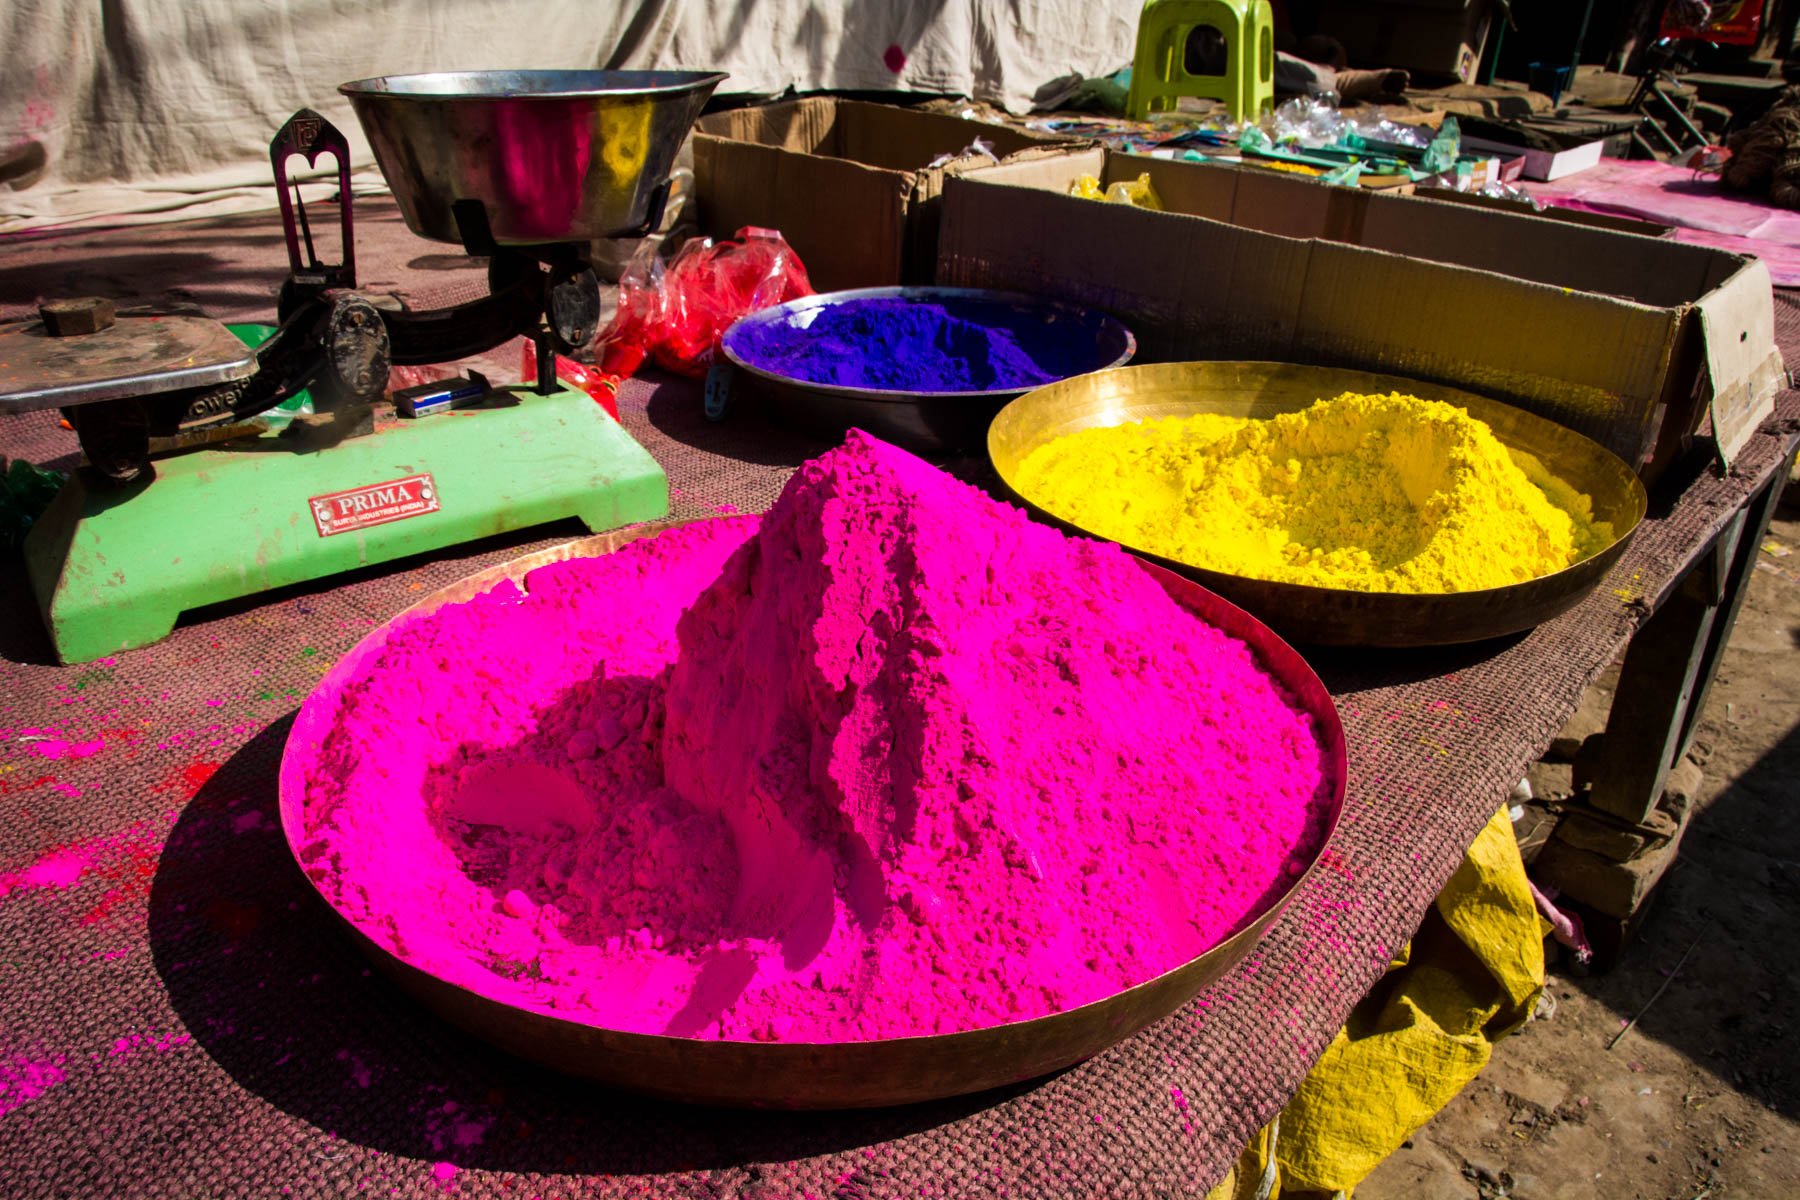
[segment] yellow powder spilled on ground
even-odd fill
[[[1454,405],[1407,396],[1347,394],[1263,421],[1208,414],[1081,431],[1034,450],[1019,467],[1020,491],[1053,514],[1103,536],[1159,555],[1224,573],[1346,590],[1433,593],[1500,587],[1547,575],[1593,554],[1613,541],[1611,526],[1593,519],[1590,502],[1528,455],[1508,451],[1485,424]]]

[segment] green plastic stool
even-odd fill
[[[1235,120],[1251,119],[1273,108],[1274,37],[1272,7],[1268,0],[1146,0],[1140,16],[1127,110],[1132,119],[1143,119],[1154,111],[1174,108],[1179,97],[1190,96],[1222,100]],[[1214,30],[1224,42],[1224,74],[1191,75],[1185,68],[1185,52],[1191,31],[1204,26]]]

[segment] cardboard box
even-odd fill
[[[1555,152],[1540,150],[1472,137],[1463,137],[1463,145],[1471,150],[1492,152],[1509,158],[1518,157],[1523,159],[1523,174],[1525,178],[1548,182],[1591,168],[1599,163],[1606,144],[1604,138]]]
[[[1408,69],[1423,80],[1474,82],[1493,20],[1489,0],[1336,0],[1320,6],[1317,32],[1340,40],[1352,66],[1371,68],[1395,67]]]
[[[979,138],[1002,160],[1025,150],[1076,145],[1069,139],[886,105],[810,96],[799,100],[719,113],[699,119],[693,141],[697,198],[702,232],[724,238],[746,225],[779,229],[799,255],[818,291],[930,281],[936,267],[938,218],[944,178],[969,166],[992,165],[988,158],[963,154]]]
[[[1534,209],[1528,201],[1472,192],[1461,192],[1449,188],[1420,186],[1414,190],[1414,195],[1427,199],[1475,206],[1641,236],[1671,239],[1675,226],[1627,216],[1557,207]]]
[[[946,182],[938,282],[1035,292],[1111,310],[1134,328],[1142,360],[1269,359],[1368,369],[1460,387],[1520,405],[1594,438],[1652,478],[1686,449],[1711,414],[1720,452],[1729,458],[1769,410],[1786,377],[1773,337],[1773,299],[1768,269],[1757,260],[1707,248],[1456,204],[1325,186],[1280,175],[1121,155],[1095,149],[973,171]],[[1067,195],[1068,184],[1084,172],[1110,181],[1148,171],[1169,212],[1084,201]]]

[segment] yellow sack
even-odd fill
[[[1469,1082],[1489,1060],[1493,1043],[1525,1022],[1542,990],[1545,975],[1541,928],[1505,807],[1480,832],[1396,964],[1357,1006],[1276,1122],[1253,1139],[1231,1174],[1210,1195],[1208,1200],[1270,1200],[1285,1193],[1303,1192],[1346,1195]]]

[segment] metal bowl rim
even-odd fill
[[[369,77],[340,84],[337,92],[354,100],[386,100],[436,103],[592,99],[606,98],[671,97],[715,86],[730,76],[725,72],[625,70],[570,70],[531,68],[526,69],[420,72]],[[575,78],[628,77],[668,79],[668,83],[618,87],[575,86],[526,91],[456,92],[396,91],[384,86],[396,82],[433,80],[481,76],[549,79],[553,77]]]
[[[1512,410],[1530,420],[1554,425],[1565,434],[1587,443],[1593,451],[1611,460],[1627,480],[1634,514],[1630,524],[1605,545],[1555,571],[1512,584],[1453,592],[1407,592],[1328,587],[1233,573],[1185,562],[1149,549],[1107,537],[1055,514],[1014,486],[1014,480],[1002,473],[995,458],[994,431],[1005,411],[990,425],[987,437],[988,462],[1009,492],[1031,506],[1092,538],[1115,543],[1134,556],[1160,563],[1173,563],[1180,569],[1206,572],[1224,579],[1242,580],[1277,589],[1289,589],[1295,597],[1318,599],[1356,595],[1427,599],[1497,597],[1514,589],[1557,580],[1630,541],[1648,512],[1648,497],[1642,481],[1622,459],[1594,440],[1555,421],[1508,402],[1448,385],[1428,384],[1434,388],[1451,391]],[[1194,360],[1207,365],[1308,366],[1274,360]],[[1311,369],[1342,372],[1393,379],[1407,378],[1353,368],[1319,367]],[[1006,407],[1027,401],[1035,391],[1056,387],[1062,380],[1025,391]],[[1133,364],[1117,369],[1155,368],[1181,364]]]
[[[592,555],[578,552],[591,538],[564,543],[496,564],[446,585],[398,612],[367,633],[326,671],[301,703],[283,746],[277,781],[278,817],[287,851],[312,891],[335,917],[396,962],[482,1005],[495,1005],[576,1030],[624,1039],[751,1048],[770,1055],[805,1054],[841,1047],[887,1045],[985,1037],[997,1031],[1064,1019],[1154,988],[1208,958],[1224,959],[1231,965],[1260,938],[1323,866],[1343,821],[1348,785],[1347,739],[1334,700],[1306,658],[1269,625],[1243,607],[1179,573],[1132,556],[1161,587],[1164,575],[1180,586],[1197,590],[1283,650],[1327,704],[1323,712],[1307,710],[1320,726],[1321,755],[1333,777],[1328,792],[1329,820],[1305,870],[1288,881],[1276,898],[1226,938],[1157,975],[1088,1003],[1035,1017],[947,1033],[821,1042],[677,1037],[673,1035],[620,1030],[496,998],[447,979],[406,960],[381,943],[326,896],[319,882],[303,869],[299,849],[305,831],[297,826],[305,806],[290,767],[301,715],[321,697],[336,698],[350,674],[383,647],[388,636],[409,619],[422,617],[451,603],[464,603],[509,579],[522,587],[525,576],[542,566]],[[635,534],[612,549],[696,522],[666,519],[612,533]],[[484,589],[460,600],[447,599],[444,595],[490,573],[493,577]],[[1298,688],[1273,673],[1265,661],[1264,668],[1299,704]],[[1244,643],[1264,660],[1263,649],[1235,633],[1226,634]],[[1207,620],[1171,596],[1198,620]]]
[[[756,377],[781,385],[870,402],[915,405],[927,400],[1013,400],[1039,387],[1050,387],[1067,379],[1124,366],[1134,358],[1138,344],[1134,333],[1120,319],[1101,309],[1017,291],[925,285],[890,285],[834,291],[801,297],[745,315],[732,323],[721,337],[720,348],[732,365]],[[1111,361],[1046,384],[973,391],[910,391],[831,384],[782,375],[744,360],[732,346],[732,335],[740,328],[772,323],[792,314],[851,300],[887,298],[927,300],[933,297],[1001,301],[1021,307],[1099,317],[1101,330],[1116,330],[1124,339],[1123,353]]]

